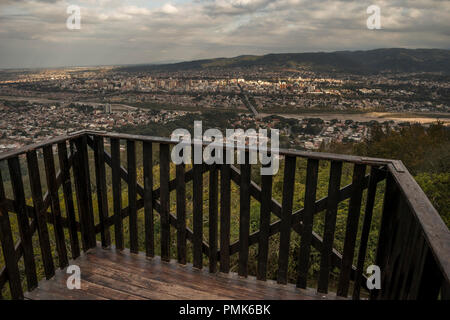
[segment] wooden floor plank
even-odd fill
[[[235,276],[220,276],[213,274],[206,273],[205,271],[196,269],[189,265],[185,267],[179,266],[176,262],[170,263],[161,263],[157,258],[150,261],[143,261],[141,256],[131,255],[118,253],[113,255],[110,259],[114,259],[114,264],[126,265],[126,267],[134,272],[142,274],[148,269],[148,264],[151,264],[152,273],[147,273],[147,277],[157,278],[163,281],[168,285],[173,283],[177,284],[181,283],[186,286],[200,290],[204,290],[208,288],[207,293],[212,300],[211,291],[220,293],[222,300],[227,297],[237,299],[279,299],[284,298],[299,299],[298,291],[294,292],[287,287],[278,285],[271,287],[268,282],[256,281],[249,280]],[[91,259],[95,259],[95,257],[88,256]],[[293,294],[293,298],[288,296]]]
[[[189,265],[185,267],[176,265],[175,263],[162,263],[156,259],[149,261],[143,261],[140,256],[130,255],[115,255],[110,259],[118,259],[111,261],[100,260],[96,263],[111,264],[118,269],[121,266],[128,270],[138,274],[142,277],[153,279],[163,282],[166,286],[170,286],[182,284],[183,286],[199,292],[205,292],[205,288],[210,288],[207,290],[206,297],[214,298],[211,288],[221,294],[220,298],[237,298],[244,299],[256,294],[252,289],[243,285],[247,282],[241,280],[237,281],[233,279],[221,279],[214,275],[210,277],[204,272],[194,268]],[[89,256],[89,261],[98,259],[98,256]],[[149,263],[151,272],[147,272]],[[184,294],[179,298],[184,299]],[[192,292],[194,295],[198,292]]]
[[[51,279],[46,281],[41,281],[38,286],[38,288],[32,291],[25,294],[26,298],[33,300],[106,300],[106,298],[103,298],[88,291],[90,286],[87,282],[83,282],[83,287],[79,290],[69,290],[65,285],[65,281],[63,281],[60,271],[57,271],[55,276]]]
[[[250,299],[254,300],[269,299],[300,300],[321,300],[336,299],[335,295],[318,294],[315,290],[296,288],[294,284],[281,285],[273,281],[260,281],[253,277],[243,278],[234,273],[213,273],[195,268],[191,264],[181,265],[174,260],[167,262],[161,261],[160,257],[150,258],[146,257],[145,253],[132,254],[127,250],[106,249],[99,246],[88,251],[69,263],[80,266],[81,274],[81,290],[68,290],[66,283],[67,279],[70,275],[64,270],[58,270],[53,278],[49,280],[42,280],[36,289],[25,294],[26,299],[39,300],[102,300],[106,299],[123,300],[140,300],[144,299],[157,300],[185,300]]]

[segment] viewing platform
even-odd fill
[[[277,176],[261,175],[255,164],[211,164],[175,165],[170,158],[171,147],[177,143],[166,138],[88,131],[81,131],[0,155],[0,298],[41,300],[158,299],[272,299],[295,300],[363,299],[384,300],[450,300],[450,232],[434,207],[401,161],[354,156],[279,149],[281,170]],[[381,272],[381,288],[368,290],[366,268],[369,263],[378,266]],[[68,290],[66,267],[77,265],[81,271],[81,289]],[[318,188],[319,174],[326,170],[327,188]],[[279,200],[274,197],[275,182],[282,193]],[[374,205],[380,195],[382,202],[379,215]],[[344,184],[344,172],[350,172],[350,184]],[[344,227],[339,225],[345,203]],[[315,225],[319,216],[323,218],[323,225]],[[298,164],[305,160],[304,173]],[[298,186],[299,178],[304,188]]]
[[[102,300],[109,299],[132,300],[227,300],[231,299],[248,300],[315,300],[344,299],[333,295],[321,294],[311,289],[299,289],[293,284],[282,286],[273,281],[258,281],[255,277],[243,278],[234,273],[222,273],[212,274],[207,270],[194,269],[192,264],[180,265],[177,261],[165,262],[158,257],[150,259],[143,254],[131,254],[128,249],[123,250],[107,249],[97,247],[89,250],[71,263],[78,265],[82,271],[82,285],[80,290],[69,290],[66,283],[69,276],[64,270],[57,270],[55,276],[50,280],[42,280],[35,290],[25,293],[25,298],[33,300]]]

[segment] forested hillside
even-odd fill
[[[259,67],[271,69],[278,68],[295,68],[317,72],[331,72],[361,74],[375,74],[383,72],[439,72],[450,73],[450,51],[438,49],[413,49],[389,48],[364,51],[311,52],[303,53],[293,53],[271,54],[260,56],[246,55],[230,58],[222,58],[191,61],[170,64],[129,66],[120,68],[121,71],[132,72],[163,72],[191,70],[201,70],[219,68],[223,69],[230,68],[240,68]]]
[[[364,142],[357,144],[337,145],[333,145],[322,149],[332,152],[353,154],[376,157],[402,160],[408,169],[418,182],[442,217],[446,224],[450,227],[450,128],[442,125],[440,122],[427,127],[415,124],[405,126],[398,131],[386,130],[380,126],[376,126],[371,129],[371,138]]]

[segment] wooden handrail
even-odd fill
[[[393,176],[407,203],[418,222],[422,230],[426,241],[442,273],[446,282],[450,284],[450,231],[447,227],[439,214],[414,178],[410,174],[402,162],[402,172],[398,172],[392,165],[388,165],[389,170]]]
[[[301,237],[298,259],[297,287],[306,288],[309,275],[311,246],[321,253],[320,273],[318,281],[318,292],[327,293],[330,271],[334,266],[340,269],[337,295],[347,297],[351,281],[355,282],[352,298],[359,299],[361,287],[366,288],[366,278],[363,272],[375,198],[380,182],[386,180],[384,207],[378,244],[377,262],[383,269],[383,289],[371,291],[371,299],[400,299],[430,297],[448,298],[450,270],[450,232],[429,200],[400,160],[394,160],[282,149],[275,150],[284,158],[283,200],[281,204],[272,198],[272,179],[263,178],[261,187],[252,180],[251,165],[195,165],[187,172],[184,165],[176,165],[176,178],[170,179],[170,146],[178,143],[167,138],[142,136],[84,130],[0,154],[0,161],[7,161],[12,175],[15,199],[7,199],[3,191],[3,182],[0,174],[0,212],[1,242],[8,267],[0,268],[0,289],[9,281],[13,298],[22,298],[24,294],[16,266],[20,258],[24,257],[28,284],[31,289],[37,285],[34,259],[30,239],[38,231],[47,279],[54,274],[48,240],[46,222],[54,226],[60,268],[68,265],[63,228],[68,228],[73,259],[79,256],[78,230],[80,231],[83,251],[96,246],[96,235],[101,234],[102,246],[107,247],[111,245],[109,226],[114,226],[116,246],[120,251],[125,244],[122,222],[126,217],[130,220],[129,239],[131,252],[138,252],[138,210],[145,208],[145,244],[147,256],[152,257],[154,253],[153,210],[161,215],[161,258],[168,262],[171,258],[171,227],[177,230],[177,256],[179,264],[186,264],[186,240],[193,242],[193,267],[202,268],[207,257],[210,272],[216,272],[219,263],[221,272],[229,273],[231,255],[238,254],[238,271],[241,276],[247,276],[249,271],[249,247],[258,244],[259,249],[257,278],[266,280],[269,238],[280,233],[278,265],[278,283],[285,283],[293,276],[288,274],[292,230]],[[305,207],[294,212],[292,208],[297,157],[308,159],[305,199]],[[350,198],[343,253],[333,248],[333,242],[338,203]],[[230,242],[231,182],[239,186],[240,200],[239,241]],[[33,206],[25,204],[19,158],[26,153],[31,174]],[[316,200],[319,161],[331,161],[328,196]],[[152,144],[160,144],[160,188],[153,189],[152,156]],[[9,220],[4,216],[17,211],[21,228],[21,240],[13,246],[9,235],[11,231]],[[193,229],[186,227],[186,183],[193,181]],[[261,203],[260,230],[250,233],[250,220],[251,198]],[[109,215],[105,165],[112,167],[113,176],[114,214]],[[141,142],[144,159],[144,185],[138,183],[136,173],[136,142]],[[341,188],[342,163],[354,164],[353,183]],[[326,210],[325,230],[323,238],[313,230],[314,215]],[[91,185],[92,168],[95,172],[99,224],[95,225]],[[209,213],[203,212],[204,175],[209,171]],[[120,140],[126,141],[127,168],[122,166],[120,160]],[[128,185],[128,206],[124,208],[121,202],[121,181]],[[35,150],[43,150],[45,173],[40,173]],[[60,187],[63,192],[67,216],[63,218],[60,214]],[[45,176],[50,190],[42,196],[39,176]],[[359,248],[357,242],[360,212],[365,211]],[[176,190],[176,214],[172,213],[170,192]],[[53,146],[57,146],[60,173],[55,170]],[[204,240],[204,216],[208,216],[208,241]],[[88,146],[94,151],[94,167],[90,168]],[[108,153],[104,147],[104,139],[110,139],[112,152]],[[363,209],[363,192],[368,189],[367,200]],[[247,146],[236,150],[252,151],[256,149]],[[271,212],[278,217],[277,221],[270,221]],[[365,176],[366,167],[371,167],[371,175]],[[71,183],[72,167],[75,186]],[[75,215],[75,204],[78,210],[78,220]],[[69,142],[71,153],[66,151]],[[74,189],[76,196],[75,202],[72,193]]]

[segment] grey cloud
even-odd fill
[[[38,1],[0,2],[0,63],[0,67],[17,67],[24,66],[116,64],[154,62],[173,60],[186,60],[211,57],[278,52],[325,51],[352,49],[368,49],[380,47],[435,47],[448,48],[450,41],[450,2],[434,0],[382,0],[374,1],[381,6],[383,30],[367,30],[366,25],[366,8],[372,1],[290,0],[197,0],[182,4],[172,3],[171,7],[152,8],[139,7],[134,1],[109,1],[103,7],[100,0],[89,2],[89,6],[83,6],[83,2],[78,2],[82,8],[82,30],[66,30],[65,23],[67,18],[66,7],[71,1],[42,0]],[[3,11],[4,6],[9,6],[9,10]],[[54,2],[50,6],[43,2]]]
[[[226,14],[229,15],[237,15],[251,13],[265,8],[271,3],[276,1],[270,0],[208,0],[200,2],[204,4],[204,9],[207,14],[215,16],[216,15]]]

